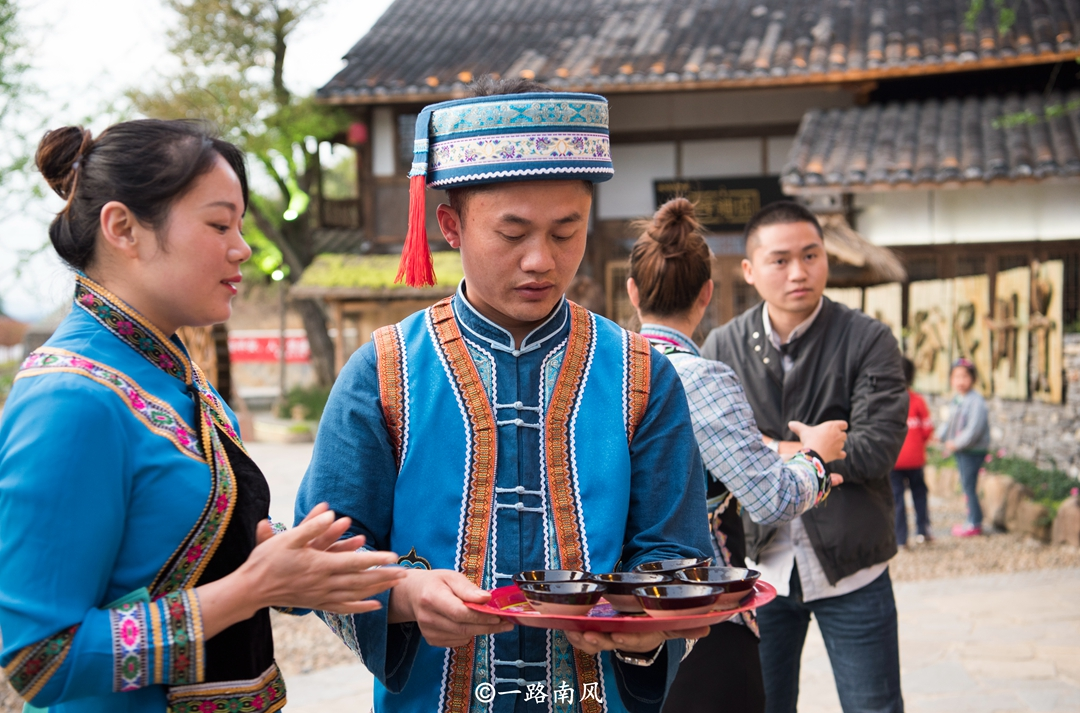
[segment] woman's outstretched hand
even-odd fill
[[[205,637],[209,638],[232,624],[251,617],[260,609],[270,606],[316,609],[343,614],[363,613],[381,608],[379,602],[365,600],[396,585],[407,573],[401,568],[371,568],[396,563],[398,556],[391,552],[355,551],[366,542],[363,536],[340,540],[351,524],[349,517],[337,518],[326,504],[319,504],[297,527],[274,536],[268,521],[259,525],[256,534],[258,544],[241,567],[226,577],[198,588]]]

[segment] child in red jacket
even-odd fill
[[[914,365],[911,360],[903,358],[903,366],[909,389],[909,409],[907,435],[896,463],[890,475],[895,504],[895,530],[898,547],[907,544],[908,528],[904,494],[906,484],[910,488],[916,516],[916,542],[920,543],[933,540],[930,534],[930,523],[927,505],[927,489],[924,477],[924,468],[926,460],[926,445],[933,435],[933,426],[926,403],[920,395],[910,389],[914,376]]]

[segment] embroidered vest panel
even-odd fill
[[[389,436],[399,466],[390,546],[395,552],[414,552],[433,568],[455,569],[486,590],[496,586],[498,544],[495,540],[495,488],[498,436],[492,402],[485,387],[486,366],[477,364],[460,334],[449,299],[373,335],[377,356],[381,402]],[[545,488],[545,566],[612,571],[621,558],[630,501],[630,442],[648,403],[651,347],[642,338],[571,304],[571,331],[565,342],[546,356],[540,387],[544,400],[540,452],[530,456],[539,459]],[[406,691],[392,698],[427,710],[468,711],[476,683],[487,679],[494,656],[493,637],[478,637],[471,645],[450,651],[421,645]],[[600,658],[575,653],[560,633],[553,644],[554,667],[568,666],[581,684],[600,680]],[[600,684],[617,697],[609,672]]]

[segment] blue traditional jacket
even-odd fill
[[[459,571],[484,590],[509,585],[515,572],[564,567],[605,573],[668,557],[698,557],[711,550],[705,504],[704,476],[682,386],[675,371],[643,338],[564,300],[517,348],[511,334],[473,310],[460,287],[458,294],[379,332],[349,360],[335,385],[320,425],[313,458],[297,497],[297,520],[322,500],[354,521],[352,534],[365,534],[371,547],[404,553],[401,565]],[[573,649],[562,632],[520,627],[452,650],[427,645],[415,623],[389,625],[387,619],[388,592],[379,611],[355,616],[321,615],[377,676],[375,711],[658,711],[685,649],[683,639],[669,641],[653,667],[631,666],[607,654],[592,656]]]
[[[269,506],[269,489],[243,453],[234,414],[200,372],[176,337],[166,337],[129,305],[83,276],[77,277],[75,306],[45,346],[28,356],[16,378],[0,422],[0,625],[4,644],[0,656],[8,681],[31,705],[58,713],[189,712],[208,710],[274,711],[284,706],[284,687],[275,665],[266,612],[205,642],[195,585],[223,576],[251,551],[256,520]]]

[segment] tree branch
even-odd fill
[[[281,250],[284,263],[289,266],[291,278],[294,282],[306,267],[305,263],[300,259],[292,245],[283,234],[255,202],[250,202],[248,209],[260,230]]]

